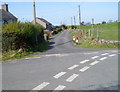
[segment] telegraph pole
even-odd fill
[[[81,16],[80,5],[78,6],[79,10],[79,25],[81,25]]]
[[[74,25],[76,25],[75,15],[74,18]]]
[[[33,0],[33,10],[34,22],[33,20],[34,24],[35,26],[36,24],[36,11],[35,4],[35,0]],[[38,42],[37,35],[35,31],[35,37],[36,45]]]
[[[34,24],[36,24],[36,11],[35,4],[35,0],[33,0],[33,12],[34,20]]]
[[[73,20],[71,16],[71,25],[73,25]]]

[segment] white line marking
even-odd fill
[[[53,90],[55,90],[59,91],[64,89],[66,86],[60,85]],[[57,91],[52,91],[55,92]]]
[[[95,61],[89,64],[91,65],[91,66],[96,64],[100,62],[99,61]]]
[[[67,79],[65,80],[68,82],[72,82],[75,78],[79,76],[78,74],[74,74]]]
[[[110,55],[108,56],[110,57],[115,56],[117,54],[112,54]]]
[[[93,59],[100,57],[98,56],[93,56],[95,57],[90,57]]]
[[[42,57],[33,57],[35,59],[40,58]]]
[[[110,51],[113,52],[119,52],[117,51]]]
[[[44,88],[45,87],[51,83],[45,82],[43,82],[43,83],[32,89],[33,90],[40,90]]]
[[[26,58],[24,59],[28,59],[30,58]]]
[[[106,57],[104,57],[99,60],[104,60],[108,58]]]
[[[69,70],[73,70],[75,68],[79,66],[80,65],[74,65],[68,68]]]
[[[67,73],[65,72],[61,72],[57,74],[58,75],[52,76],[57,79]]]
[[[86,66],[81,69],[79,71],[83,72],[90,68],[91,67]]]
[[[103,55],[108,55],[110,53],[103,53],[105,54],[100,54],[102,55],[105,56]]]
[[[89,61],[90,60],[85,60],[83,61],[79,62],[82,64],[83,64]]]

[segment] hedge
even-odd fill
[[[11,23],[2,25],[2,52],[6,52],[10,50],[14,50],[22,48],[23,49],[29,49],[37,45],[36,42],[36,35],[38,40],[37,44],[38,43],[39,44],[43,42],[44,42],[44,30],[43,32],[44,28],[43,27],[39,25],[35,25],[31,23],[24,23],[18,22],[15,22]]]

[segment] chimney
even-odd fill
[[[3,9],[8,12],[8,3],[7,5],[6,3],[2,5],[2,9]]]

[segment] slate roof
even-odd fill
[[[13,20],[17,20],[17,18],[12,14],[8,11],[8,12],[3,9],[0,9],[0,20],[7,20],[12,19]]]
[[[36,17],[48,25],[53,25],[51,23],[46,20],[42,18],[40,18]]]

